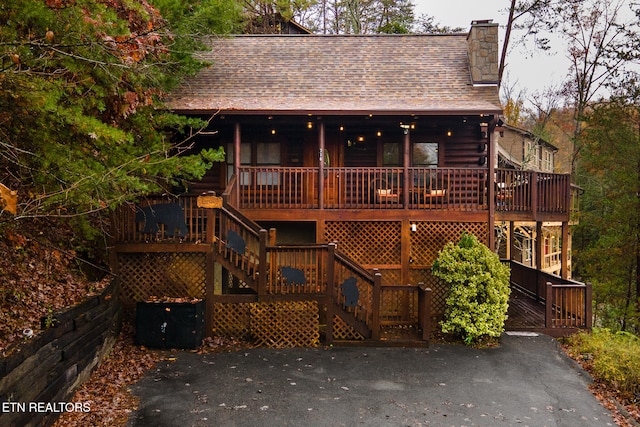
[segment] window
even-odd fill
[[[430,142],[420,142],[413,144],[412,162],[413,166],[420,167],[425,167],[434,168],[438,167],[438,143]]]
[[[240,144],[240,160],[241,166],[251,166],[251,144],[245,143]],[[234,172],[233,168],[234,164],[234,144],[228,144],[226,153],[227,157],[227,181],[230,179]],[[238,185],[248,185],[249,176],[248,173],[243,173],[242,176],[238,177]]]
[[[242,143],[240,147],[240,154],[241,166],[250,166],[254,164],[257,166],[279,166],[281,162],[280,142],[272,142],[268,143],[256,143],[256,160],[252,162],[252,148],[250,143]],[[279,173],[274,171],[261,171],[256,174],[254,184],[261,185],[279,185]],[[227,159],[227,179],[229,179],[233,173],[233,167],[234,157],[233,144],[228,144]],[[244,172],[239,178],[239,185],[251,185],[249,172]]]
[[[554,153],[549,150],[544,150],[543,167],[545,171],[547,171],[552,172],[554,168],[553,161],[553,154]]]
[[[401,143],[383,143],[383,166],[402,166],[401,147]]]

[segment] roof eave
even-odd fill
[[[292,110],[251,110],[245,109],[241,110],[231,109],[169,109],[176,114],[203,115],[212,115],[216,114],[235,115],[259,115],[292,116],[304,115],[343,116],[371,115],[376,116],[404,116],[408,115],[429,116],[451,116],[474,115],[499,115],[504,111],[500,108],[475,109],[426,110],[330,110],[314,109]]]

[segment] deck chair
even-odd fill
[[[372,187],[375,203],[399,203],[399,194],[395,192],[387,182],[386,180],[379,178],[372,181]]]

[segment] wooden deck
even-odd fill
[[[512,286],[512,291],[509,301],[508,318],[505,325],[505,330],[538,330],[544,327],[545,323],[545,305],[520,289],[516,286]]]

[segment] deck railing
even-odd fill
[[[495,186],[496,210],[503,212],[530,212],[553,213],[568,213],[571,208],[571,191],[570,174],[556,174],[506,169],[497,169],[495,173],[496,177]]]
[[[321,179],[319,168],[251,167],[242,166],[235,184],[238,188],[238,208],[243,209],[406,209],[427,209],[457,211],[483,211],[488,209],[488,178],[486,168],[408,168],[382,168],[342,167],[324,168]],[[570,180],[569,175],[502,169],[496,169],[494,182],[496,211],[503,212],[569,213],[571,205]]]
[[[545,304],[545,328],[579,328],[590,329],[592,325],[592,291],[591,284],[578,282],[573,280],[563,279],[557,276],[540,271],[511,260],[511,282]]]

